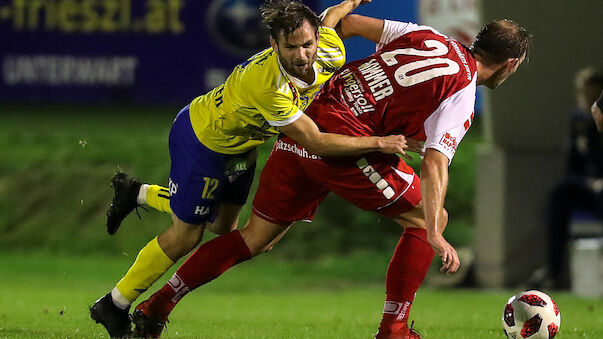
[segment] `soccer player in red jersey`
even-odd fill
[[[424,141],[420,177],[400,158],[394,155],[372,153],[361,156],[339,157],[321,157],[308,151],[288,137],[282,137],[277,141],[260,179],[259,188],[253,203],[253,213],[245,228],[219,237],[200,247],[178,270],[163,288],[137,307],[133,315],[137,334],[146,337],[159,337],[170,312],[186,293],[212,280],[234,265],[266,251],[283,236],[295,221],[312,219],[318,206],[330,190],[357,206],[390,217],[403,227],[404,231],[394,252],[386,275],[386,299],[377,339],[420,338],[419,334],[407,326],[409,312],[416,293],[424,278],[435,253],[442,258],[441,271],[451,275],[458,270],[460,263],[456,250],[442,237],[449,218],[443,206],[448,183],[448,168],[460,142],[472,123],[476,88],[479,84],[495,89],[515,72],[527,56],[531,34],[511,20],[494,21],[483,27],[473,45],[469,48],[427,26],[350,15],[344,18],[338,28],[342,36],[361,35],[377,43],[377,52],[369,57],[346,65],[332,77],[306,112],[323,131],[358,136],[399,134]]]

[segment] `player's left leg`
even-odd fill
[[[170,195],[168,187],[163,186],[154,184],[142,184],[140,192],[138,199],[139,204],[148,206],[160,212],[172,214],[172,210],[170,204]]]
[[[111,185],[115,194],[106,213],[107,217],[107,230],[110,235],[115,234],[123,221],[132,211],[140,206],[148,206],[161,212],[172,213],[170,205],[169,190],[165,186],[144,184],[135,178],[119,170],[111,179]]]
[[[119,170],[110,180],[114,191],[114,196],[107,213],[107,231],[111,236],[117,231],[125,217],[139,206],[147,206],[164,213],[172,214],[169,188],[154,184],[146,184]],[[216,234],[224,234],[236,229],[240,211],[248,196],[242,193],[249,192],[250,185],[253,181],[257,156],[257,150],[255,149],[243,155],[230,157],[226,162],[223,175],[228,178],[231,188],[223,199],[224,204],[220,207],[222,211],[214,222],[208,224],[207,229]]]
[[[193,253],[179,268],[165,285],[148,299],[137,306],[132,316],[135,327],[134,335],[146,338],[159,338],[169,315],[179,301],[189,292],[217,278],[227,270],[241,262],[245,261],[268,250],[275,240],[280,238],[290,227],[272,223],[256,216],[252,215],[247,225],[240,231],[234,231],[216,238],[204,244]]]
[[[136,179],[123,172],[117,172],[112,179],[112,186],[114,189],[114,197],[107,212],[107,229],[109,234],[114,235],[127,215],[139,206],[148,206],[160,212],[171,214],[170,200],[168,188],[159,185],[151,184],[143,184]],[[244,204],[236,203],[225,203],[220,206],[220,211],[215,221],[207,224],[207,229],[213,233],[218,234],[225,234],[237,228],[238,222],[238,217]]]
[[[106,213],[107,219],[107,232],[111,235],[115,234],[124,218],[136,208],[141,205],[137,200],[142,185],[139,181],[125,173],[118,170],[111,179],[111,185],[114,192],[114,196]]]

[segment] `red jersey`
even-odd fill
[[[473,119],[477,74],[476,62],[469,49],[456,41],[436,31],[432,27],[386,20],[382,37],[376,53],[366,58],[350,63],[337,72],[323,88],[314,102],[306,112],[324,132],[361,136],[401,134],[409,138],[425,141],[425,148],[436,148],[451,160],[459,143],[470,126]]]

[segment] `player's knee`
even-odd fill
[[[173,259],[178,259],[190,252],[193,248],[199,244],[202,238],[205,227],[205,224],[194,225],[182,221],[174,216],[172,226],[170,227],[159,236],[158,240],[162,248],[169,257]]]
[[[270,250],[273,246],[272,242],[268,241],[260,234],[256,234],[247,231],[249,230],[245,228],[241,230],[241,235],[247,246],[253,258],[254,257]]]
[[[271,250],[273,246],[271,244],[267,245],[257,245],[255,244],[247,247],[249,248],[251,255],[252,253],[252,257],[254,257],[263,253],[267,252]]]

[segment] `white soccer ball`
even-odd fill
[[[509,299],[503,311],[502,322],[504,332],[507,337],[513,339],[520,339],[524,338],[535,339],[551,339],[556,336],[560,328],[561,319],[559,309],[553,300],[546,294],[537,290],[528,290],[513,296]]]

